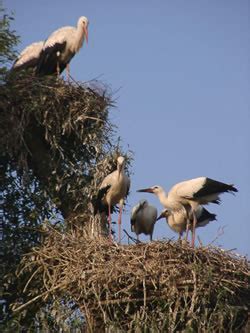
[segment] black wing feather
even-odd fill
[[[217,193],[232,192],[238,192],[238,190],[231,184],[227,184],[208,178],[206,178],[206,180],[202,188],[193,195],[194,198],[200,198],[205,196],[210,195]],[[220,202],[216,202],[214,203],[218,203]]]
[[[108,216],[108,206],[104,204],[103,205],[103,201],[104,197],[109,190],[111,186],[110,184],[106,186],[101,188],[98,192],[96,197],[92,199],[94,200],[92,202],[93,204],[94,210],[94,214],[95,216],[98,212],[100,213],[105,212]]]
[[[200,217],[199,218],[199,222],[202,222],[209,219],[211,221],[216,220],[216,214],[213,214],[208,211],[208,210],[203,207],[202,213]]]
[[[62,43],[55,43],[53,46],[47,47],[43,50],[42,50],[36,71],[36,74],[42,75],[46,75],[55,74],[57,69],[57,65],[58,59],[57,52],[61,52],[60,53],[64,51],[66,46],[66,41]],[[60,70],[60,74],[65,69],[66,65],[66,63],[62,63],[60,60],[59,64]]]

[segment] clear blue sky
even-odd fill
[[[78,17],[83,15],[89,17],[89,44],[84,46],[71,62],[71,74],[76,80],[87,81],[99,76],[115,90],[119,88],[117,108],[111,111],[111,119],[117,126],[125,147],[129,146],[135,153],[131,193],[127,210],[123,218],[123,226],[130,230],[129,219],[131,207],[142,198],[146,198],[161,211],[162,207],[154,195],[137,193],[136,189],[158,184],[168,189],[177,182],[200,176],[206,176],[225,182],[235,184],[239,190],[238,195],[223,194],[221,206],[211,205],[207,209],[217,214],[217,221],[202,229],[197,230],[202,241],[207,245],[215,238],[220,227],[225,227],[223,235],[215,243],[227,249],[237,248],[237,252],[250,255],[250,198],[249,117],[249,9],[247,0],[162,1],[93,1],[45,0],[41,1],[27,0],[4,0],[4,6],[15,13],[15,20],[13,26],[21,37],[20,50],[32,42],[44,39],[57,28],[67,25],[75,25]],[[154,238],[177,237],[167,226],[162,219],[155,227]]]

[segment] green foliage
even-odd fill
[[[17,36],[15,31],[10,29],[11,21],[13,20],[13,16],[8,14],[4,8],[3,7],[2,2],[0,2],[0,80],[2,80],[2,76],[7,72],[7,68],[6,66],[16,58],[16,53],[15,48],[19,41],[19,37]]]

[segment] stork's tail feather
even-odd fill
[[[136,219],[131,218],[130,222],[131,224],[131,232],[135,232],[135,225]]]
[[[100,213],[105,212],[107,216],[108,214],[108,206],[104,204],[103,203],[103,199],[105,195],[111,186],[112,185],[108,185],[100,189],[99,190],[97,194],[97,195],[92,198],[92,202],[94,209],[94,214],[95,216],[98,212]]]

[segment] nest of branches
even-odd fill
[[[189,329],[196,332],[238,332],[246,324],[250,298],[249,279],[249,265],[245,258],[215,247],[200,247],[195,249],[172,241],[152,242],[145,244],[118,245],[110,242],[106,239],[87,239],[83,233],[74,232],[63,234],[50,226],[49,234],[43,246],[35,249],[24,257],[19,275],[27,277],[23,287],[24,291],[29,291],[29,300],[24,304],[16,304],[14,312],[20,311],[37,301],[68,298],[76,304],[84,316],[89,331],[103,332],[105,328],[116,331],[127,332],[144,331],[148,330],[156,332],[175,332]]]
[[[108,120],[108,109],[113,105],[110,94],[107,87],[103,86],[100,82],[92,81],[87,83],[67,82],[54,76],[38,77],[25,73],[21,73],[11,77],[7,83],[1,86],[0,111],[1,123],[6,126],[1,126],[1,143],[5,148],[14,158],[18,157],[19,164],[23,167],[26,165],[27,159],[24,155],[28,155],[30,152],[29,148],[31,139],[42,134],[51,151],[52,156],[60,154],[63,158],[72,160],[80,153],[88,155],[89,159],[95,157],[95,145],[102,143],[107,144],[105,139],[112,131],[111,125]],[[84,150],[88,147],[88,151]]]
[[[8,171],[9,165],[24,181],[26,187],[32,189],[34,185],[34,178],[39,184],[40,188],[66,219],[72,220],[72,215],[76,216],[86,211],[86,207],[91,200],[104,176],[116,167],[116,157],[121,154],[126,155],[121,150],[119,142],[114,143],[114,125],[109,122],[109,109],[114,106],[109,88],[96,81],[81,83],[72,81],[68,82],[53,76],[37,77],[31,74],[22,72],[11,75],[5,84],[1,84],[0,97],[0,147],[1,157]]]

